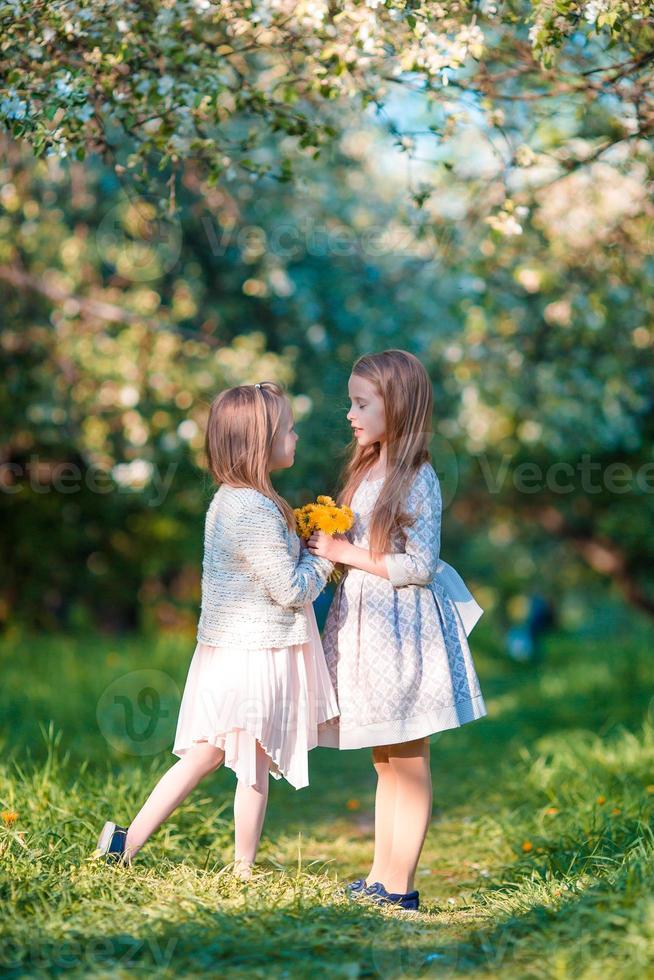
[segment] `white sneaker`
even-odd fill
[[[124,856],[127,832],[127,828],[121,827],[110,821],[106,821],[104,825],[98,839],[93,857],[97,858],[104,857],[107,863],[119,863],[126,864],[130,863]]]

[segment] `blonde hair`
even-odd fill
[[[268,469],[274,439],[291,406],[288,398],[281,386],[275,382],[265,381],[260,383],[232,387],[219,393],[211,404],[205,436],[205,450],[209,472],[217,484],[228,483],[233,486],[253,488],[268,497],[279,507],[291,531],[296,527],[293,509],[273,488]]]
[[[390,349],[380,353],[363,355],[353,365],[352,374],[369,380],[383,400],[385,416],[385,437],[387,453],[386,475],[371,516],[369,542],[369,553],[388,551],[393,531],[412,524],[415,519],[403,510],[414,475],[422,464],[431,460],[428,444],[432,429],[433,394],[431,381],[425,368],[416,356],[404,350]],[[381,450],[380,443],[362,447],[353,439],[341,480],[343,487],[337,498],[340,504],[349,504],[366,471],[372,467],[379,458]]]

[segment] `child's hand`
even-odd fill
[[[347,538],[343,535],[335,535],[331,536],[322,531],[313,531],[308,541],[308,547],[311,552],[319,557],[325,558],[335,563],[344,562],[344,546],[347,546],[348,542]]]

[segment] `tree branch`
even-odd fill
[[[5,282],[17,290],[36,293],[48,299],[56,306],[60,306],[67,302],[75,302],[81,313],[107,322],[131,324],[136,323],[143,325],[154,331],[163,329],[168,332],[176,333],[185,338],[201,342],[215,348],[222,346],[221,342],[216,338],[185,328],[150,319],[112,303],[76,295],[52,283],[39,279],[17,266],[0,265],[0,280]]]

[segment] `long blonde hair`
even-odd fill
[[[211,405],[205,435],[205,451],[209,472],[217,484],[228,483],[233,486],[253,488],[273,500],[284,516],[289,528],[294,531],[296,525],[293,510],[289,503],[275,491],[270,479],[268,468],[273,442],[288,409],[290,412],[290,402],[282,387],[275,382],[265,381],[257,384],[241,385],[224,390],[216,396]]]
[[[380,353],[363,355],[354,364],[351,374],[364,378],[373,384],[384,403],[387,457],[386,475],[371,516],[369,539],[369,553],[388,551],[393,532],[413,523],[415,519],[403,510],[414,475],[422,464],[432,461],[428,446],[432,428],[433,395],[431,381],[425,368],[417,357],[409,352],[397,349],[390,349]],[[365,474],[379,459],[381,448],[380,443],[362,447],[353,439],[341,479],[343,487],[338,496],[338,503],[349,505],[355,492]]]

